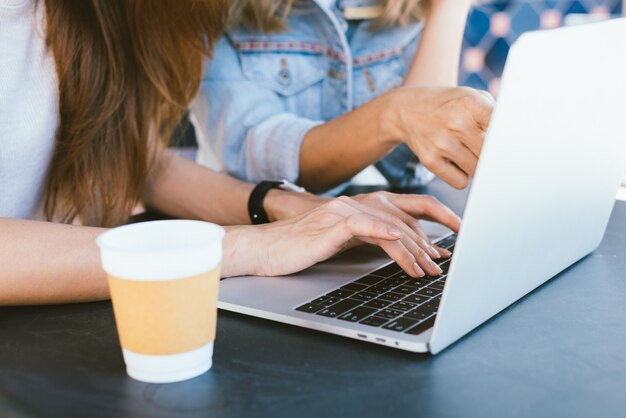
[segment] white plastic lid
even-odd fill
[[[105,271],[111,275],[123,279],[145,281],[169,280],[189,277],[209,271],[218,266],[222,258],[222,239],[225,233],[222,227],[208,222],[185,220],[165,220],[127,225],[112,229],[98,236],[96,243],[100,247],[102,264]]]

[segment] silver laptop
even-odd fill
[[[443,275],[416,280],[408,277],[398,266],[375,249],[365,248],[348,253],[289,277],[240,277],[223,280],[221,284],[219,308],[410,351],[436,354],[514,302],[597,248],[606,228],[626,162],[626,20],[619,19],[606,22],[531,33],[522,36],[511,49],[496,106],[466,206],[460,234],[443,237],[438,244],[453,250],[452,259],[442,262]]]

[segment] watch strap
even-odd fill
[[[276,188],[280,188],[284,183],[280,181],[262,181],[253,188],[248,201],[248,210],[251,221],[254,225],[269,223],[270,221],[263,204],[266,196],[269,191]]]

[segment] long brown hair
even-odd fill
[[[46,41],[54,57],[59,80],[60,109],[60,125],[56,134],[56,146],[47,180],[45,211],[47,218],[69,223],[79,218],[84,224],[106,226],[122,224],[139,200],[148,177],[155,166],[173,128],[198,90],[202,75],[202,64],[224,27],[228,8],[226,0],[44,0],[46,9]]]
[[[241,25],[267,32],[284,31],[287,17],[294,7],[308,2],[311,0],[232,0],[230,9],[229,22],[230,27]],[[424,18],[430,6],[430,0],[378,0],[381,11],[380,16],[375,20],[370,28],[374,30],[384,27],[400,25],[402,26]]]

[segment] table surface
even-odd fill
[[[415,354],[227,312],[220,312],[213,370],[187,382],[164,385],[139,383],[126,376],[110,302],[55,306],[0,308],[0,417],[194,417],[198,416],[311,417],[325,416],[532,417],[557,417],[624,416],[626,393],[626,203],[617,202],[605,239],[599,249],[515,304],[437,356]],[[466,196],[437,183],[426,189],[460,212]]]

